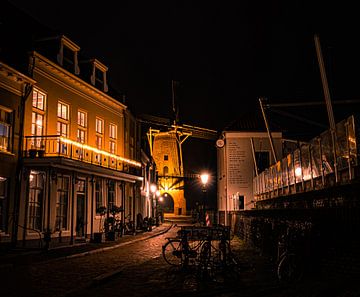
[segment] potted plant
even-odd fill
[[[37,149],[32,145],[30,149],[28,151],[30,159],[31,158],[35,158],[37,154]]]
[[[102,220],[106,213],[106,207],[104,206],[100,206],[96,211],[96,213],[100,215],[99,230],[98,232],[94,232],[93,237],[93,242],[98,243],[104,242],[104,236]]]
[[[40,149],[38,151],[38,156],[40,157],[44,157],[45,153],[45,146],[43,143],[40,147]]]

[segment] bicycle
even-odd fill
[[[286,233],[280,236],[278,243],[277,266],[277,276],[279,281],[285,283],[293,283],[299,281],[303,276],[305,268],[305,258],[306,260],[304,244],[305,246],[305,229],[293,228],[287,228]]]
[[[179,232],[180,237],[174,238],[166,238],[167,242],[162,246],[162,251],[163,257],[168,264],[175,266],[180,266],[187,267],[190,263],[190,259],[196,259],[198,256],[198,250],[203,243],[203,241],[195,242],[190,243],[188,239],[188,235],[191,231],[182,229]]]

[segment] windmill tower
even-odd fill
[[[184,192],[184,183],[186,178],[199,178],[198,174],[186,174],[184,168],[182,150],[182,145],[190,136],[203,139],[213,140],[217,139],[217,131],[205,128],[198,127],[185,124],[179,125],[178,113],[175,107],[174,84],[172,82],[172,100],[173,110],[175,114],[175,119],[172,124],[170,119],[144,115],[140,116],[140,121],[150,125],[147,135],[150,148],[150,152],[155,162],[158,172],[158,188],[162,196],[167,195],[172,198],[174,205],[174,215],[186,214],[186,200]],[[159,129],[154,129],[150,126],[156,127]]]

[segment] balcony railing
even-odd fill
[[[358,164],[357,129],[354,116],[350,117],[338,123],[333,138],[330,130],[325,131],[319,136],[313,139],[308,143],[302,145],[292,153],[261,173],[253,179],[255,201],[296,193],[320,189],[335,185],[337,183],[343,184],[349,182],[355,178],[354,169]]]
[[[128,172],[134,172],[137,168],[141,168],[141,163],[116,155],[110,153],[69,139],[61,136],[25,136],[25,149],[23,155],[25,157],[31,158],[62,157],[108,168],[119,171]]]

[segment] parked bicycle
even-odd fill
[[[221,272],[221,273],[230,268],[237,270],[238,264],[230,248],[230,231],[229,227],[220,226],[212,227],[198,227],[192,226],[190,227],[182,227],[180,231],[178,232],[179,236],[175,238],[167,238],[167,242],[163,246],[162,252],[165,260],[170,265],[186,267],[193,265],[196,269],[198,277],[202,279],[206,279],[213,278],[216,273]]]
[[[288,227],[285,233],[280,236],[278,244],[277,263],[277,276],[280,282],[291,283],[299,281],[303,277],[305,270],[308,257],[307,245],[308,241],[307,237],[309,229],[309,226],[299,224],[292,227]]]
[[[185,229],[181,229],[178,233],[178,237],[174,238],[166,238],[167,242],[162,246],[162,253],[165,260],[168,264],[175,266],[188,266],[190,263],[190,259],[196,259],[198,255],[198,251],[203,243],[203,239],[195,242],[189,242],[188,237],[190,231]]]

